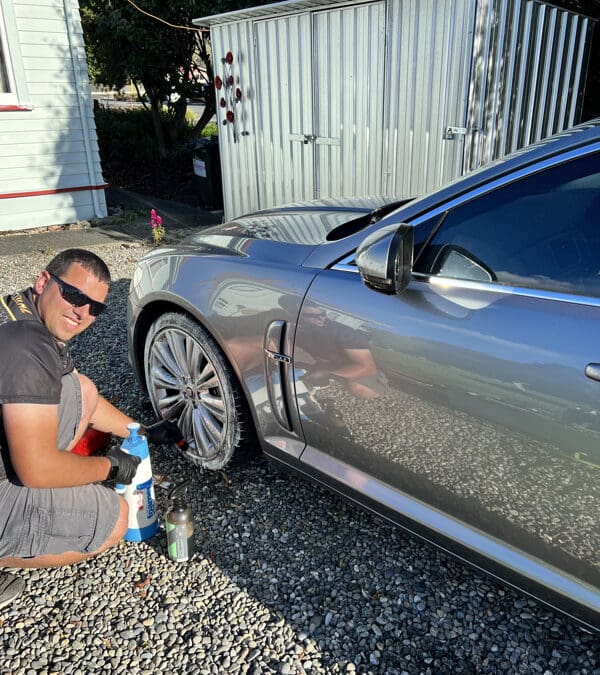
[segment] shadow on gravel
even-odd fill
[[[278,473],[262,459],[218,473],[203,472],[189,464],[170,448],[162,447],[152,451],[153,471],[175,482],[191,479],[189,502],[195,515],[196,558],[188,564],[173,564],[166,555],[164,530],[144,544],[124,544],[100,560],[75,568],[78,576],[107,565],[118,566],[125,578],[119,587],[107,588],[108,604],[146,619],[136,633],[127,627],[128,649],[154,655],[155,662],[174,658],[173,645],[190,656],[200,672],[227,672],[231,653],[238,659],[236,672],[267,672],[460,673],[489,672],[567,672],[576,663],[598,668],[597,640],[554,612],[470,570],[437,550],[330,493],[303,480]],[[129,278],[118,278],[110,290],[108,311],[99,318],[94,328],[74,341],[75,361],[80,371],[91,376],[107,399],[144,423],[154,422],[153,412],[127,364],[125,310]],[[168,643],[162,632],[174,616],[183,628],[176,633],[176,643]],[[99,636],[120,631],[123,620],[116,611]],[[160,517],[167,511],[166,490],[156,487]],[[283,656],[293,654],[296,666],[282,670]]]

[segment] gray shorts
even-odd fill
[[[0,557],[16,557],[27,558],[50,554],[57,555],[70,551],[82,553],[93,553],[104,543],[115,528],[120,508],[120,497],[114,490],[98,485],[88,485],[70,488],[35,489],[25,487],[8,479],[0,480]],[[80,384],[76,372],[63,377],[59,413],[59,426],[57,438],[57,447],[64,450],[73,439],[81,419],[82,405]]]
[[[70,551],[82,553],[91,553],[99,549],[115,528],[120,508],[120,497],[114,490],[95,484],[69,488],[36,489],[23,487],[5,479],[0,482],[0,557],[16,557],[27,558],[50,554],[57,555]]]

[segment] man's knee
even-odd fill
[[[115,528],[115,532],[118,536],[119,541],[123,538],[128,528],[129,509],[128,502],[123,498],[121,498],[120,503],[120,508],[119,517]]]
[[[64,435],[66,432],[59,432],[59,436],[57,440],[58,447],[62,447],[69,451],[73,450],[87,429],[98,404],[99,396],[96,386],[88,377],[76,372],[80,390],[79,394],[81,403],[79,420],[75,420],[76,424],[76,428],[74,432],[70,432],[68,438],[68,444],[65,446],[59,444],[67,442]],[[70,429],[70,425],[67,425],[67,429]]]
[[[98,391],[95,384],[87,377],[83,374],[77,373],[80,382],[82,401],[82,418],[85,420],[89,420],[96,408],[98,403]]]
[[[125,499],[121,497],[119,501],[119,511],[116,523],[112,531],[104,542],[97,550],[90,553],[89,556],[94,556],[115,546],[122,540],[128,528],[128,515],[129,511],[128,504]]]
[[[107,539],[105,547],[108,548],[115,546],[124,536],[128,528],[128,512],[129,510],[128,505],[125,499],[121,498],[120,501],[120,508],[116,524],[112,532]]]

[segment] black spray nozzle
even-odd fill
[[[156,445],[171,444],[175,444],[183,450],[187,450],[189,446],[185,440],[182,433],[175,420],[162,420],[154,424],[144,427],[144,434],[149,442]]]
[[[182,503],[185,497],[186,491],[190,484],[190,480],[185,480],[172,488],[169,494],[169,500],[173,501],[174,505],[178,505]]]

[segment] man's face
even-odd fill
[[[89,313],[89,304],[78,307],[71,304],[62,297],[59,286],[46,270],[40,274],[36,281],[34,289],[37,295],[37,307],[39,315],[51,334],[57,339],[64,342],[81,333],[93,323],[96,318]],[[85,269],[78,263],[72,263],[64,274],[60,275],[61,280],[77,289],[93,300],[103,303],[109,290],[108,284],[100,281],[90,272]]]
[[[315,326],[324,326],[327,320],[327,316],[325,310],[321,308],[314,306],[309,306],[304,309],[302,315],[304,319]]]

